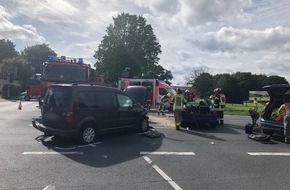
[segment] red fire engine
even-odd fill
[[[90,65],[84,63],[82,58],[70,58],[65,56],[61,56],[60,58],[52,56],[48,56],[48,61],[43,63],[43,72],[41,78],[37,84],[29,84],[27,88],[27,95],[31,97],[35,96],[43,98],[49,85],[56,83],[84,83],[97,82],[101,83],[104,81],[98,81],[94,80],[92,70]]]

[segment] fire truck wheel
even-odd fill
[[[30,101],[30,98],[27,94],[24,98],[25,101]]]

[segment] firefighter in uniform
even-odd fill
[[[181,114],[184,108],[184,106],[186,103],[186,101],[183,94],[182,95],[182,91],[178,88],[177,90],[177,94],[174,96],[173,105],[173,109],[175,122],[176,130],[180,130],[181,124]]]
[[[221,88],[217,88],[214,90],[213,101],[214,107],[217,112],[217,114],[218,120],[220,125],[223,125],[224,121],[224,115],[225,99],[225,95],[221,93]]]
[[[163,116],[164,114],[165,116],[165,111],[166,107],[170,107],[167,105],[171,103],[169,103],[170,99],[170,93],[167,94],[162,96],[160,100],[160,104],[158,110],[158,114],[159,116],[161,112]]]

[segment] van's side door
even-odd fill
[[[142,108],[135,103],[133,99],[130,98],[130,97],[123,93],[116,93],[116,95],[118,103],[118,108],[119,128],[130,127],[134,127],[138,126],[139,121],[142,110]]]
[[[85,118],[92,119],[96,121],[97,125],[98,128],[102,130],[106,130],[116,128],[118,124],[118,112],[116,104],[113,93],[110,91],[79,91],[78,96],[78,109],[77,113],[79,113],[74,117],[78,118],[79,122]]]

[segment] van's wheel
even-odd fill
[[[149,124],[147,119],[142,119],[140,123],[139,130],[140,132],[144,132],[148,131],[149,127]]]
[[[82,144],[89,144],[93,142],[94,142],[94,141],[96,137],[96,130],[95,126],[91,123],[87,124],[85,124],[82,128],[79,135],[79,139]]]

